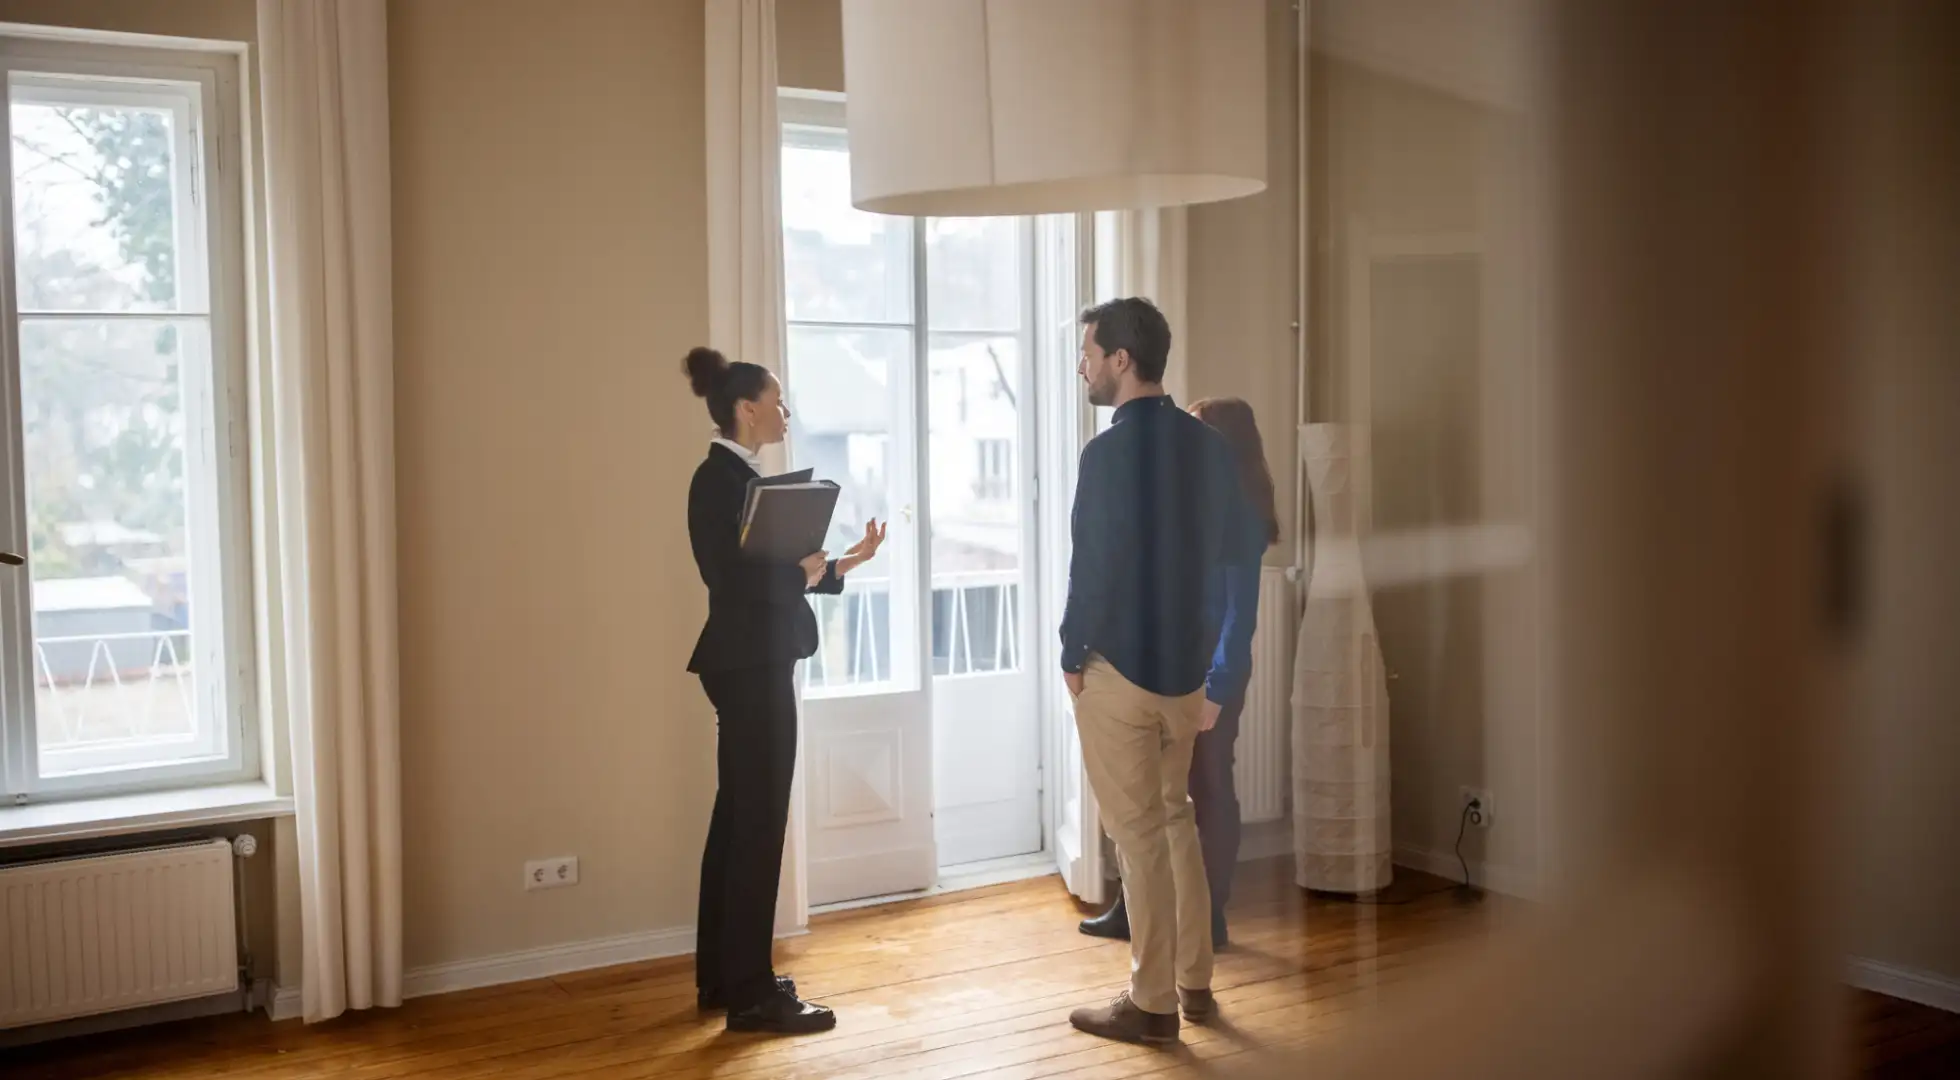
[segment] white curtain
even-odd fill
[[[402,990],[401,877],[393,440],[389,143],[385,0],[258,0],[267,192],[270,330],[267,565],[280,618],[270,632],[278,699],[290,724],[303,925],[303,1014],[310,1023],[353,1009],[399,1005]]]
[[[765,366],[788,386],[786,358],[775,0],[707,0],[705,49],[710,343],[735,359]],[[799,761],[792,798],[777,919],[778,933],[799,931],[808,921],[803,772]],[[765,469],[778,471],[786,465],[781,446],[764,450]]]

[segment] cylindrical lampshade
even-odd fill
[[[1224,200],[1263,191],[1266,174],[1265,3],[1261,0],[842,0],[847,110],[854,204],[865,211],[912,216],[991,216],[1149,208]]]

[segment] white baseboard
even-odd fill
[[[1472,882],[1476,887],[1508,896],[1534,900],[1540,897],[1539,884],[1534,875],[1499,865],[1482,863],[1476,860],[1467,860]],[[1410,844],[1396,844],[1393,853],[1394,864],[1460,882],[1463,876],[1463,867],[1454,853],[1430,849]]]
[[[302,993],[298,987],[277,987],[273,993],[267,1010],[270,1019],[275,1022],[287,1020],[298,1019],[303,1016]]]
[[[412,998],[544,978],[585,970],[682,955],[694,951],[694,931],[692,927],[650,931],[520,951],[482,958],[438,964],[410,970],[404,976],[403,997]]]
[[[1852,986],[1950,1012],[1960,1013],[1960,979],[1925,971],[1896,966],[1862,958],[1852,958],[1849,963],[1848,981]]]

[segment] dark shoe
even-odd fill
[[[819,1033],[831,1030],[837,1025],[834,1012],[826,1007],[802,1001],[793,994],[778,990],[756,1005],[729,1013],[725,1028],[731,1032],[755,1032],[786,1035]]]
[[[1180,987],[1178,991],[1182,1016],[1185,1020],[1195,1024],[1204,1024],[1216,1015],[1217,1008],[1214,996],[1209,989],[1199,990],[1191,990]]]
[[[1130,939],[1131,933],[1124,898],[1120,894],[1110,909],[1102,915],[1081,921],[1079,928],[1082,934],[1096,937],[1126,941]]]
[[[724,992],[718,989],[699,989],[697,993],[697,1008],[701,1013],[724,1011],[728,1006]],[[780,975],[775,977],[777,986],[782,992],[792,995],[796,993],[795,982],[789,977]]]
[[[1212,943],[1215,951],[1226,948],[1229,943],[1227,928],[1224,912],[1214,907],[1211,918],[1211,929]]]
[[[1180,1023],[1177,1013],[1160,1014],[1147,1012],[1137,1007],[1125,991],[1105,1007],[1087,1007],[1075,1010],[1069,1018],[1073,1026],[1086,1033],[1118,1041],[1151,1045],[1169,1044],[1177,1041]]]

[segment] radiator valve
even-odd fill
[[[235,855],[240,858],[250,858],[256,854],[258,843],[256,837],[250,834],[241,834],[232,841],[232,845]]]

